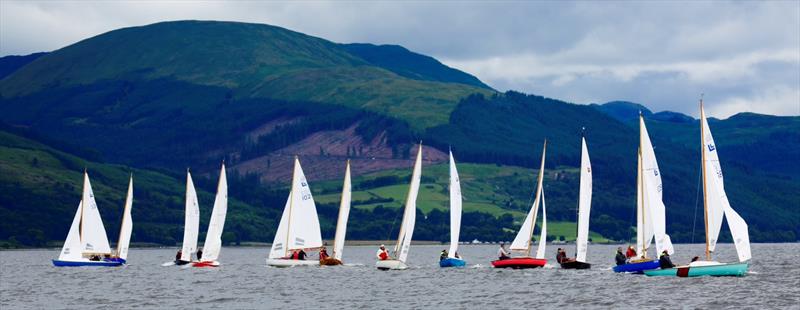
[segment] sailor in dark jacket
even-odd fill
[[[623,254],[622,247],[618,247],[615,259],[616,263],[617,266],[626,264],[626,259],[627,259],[625,254]]]
[[[666,269],[675,267],[675,266],[671,261],[670,257],[667,251],[665,249],[659,259],[660,268],[662,269]]]

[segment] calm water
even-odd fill
[[[226,309],[331,307],[336,308],[528,308],[602,308],[630,306],[650,308],[714,308],[731,307],[800,309],[800,266],[797,262],[800,244],[754,244],[750,274],[741,278],[659,278],[613,273],[611,269],[616,246],[591,244],[588,255],[593,269],[580,271],[549,268],[530,270],[497,270],[490,267],[489,261],[494,257],[496,246],[482,245],[461,246],[459,251],[469,264],[466,269],[438,268],[438,254],[445,246],[413,246],[409,260],[412,269],[404,271],[379,271],[374,268],[375,247],[351,247],[344,249],[347,266],[279,269],[265,267],[266,248],[224,248],[221,255],[222,267],[214,269],[199,268],[161,267],[161,263],[172,260],[177,249],[132,249],[129,257],[130,265],[118,268],[55,268],[49,261],[58,255],[59,250],[0,251],[0,309],[77,309],[89,305],[95,308],[222,308]],[[676,245],[675,263],[686,263],[692,256],[702,254],[703,245]],[[723,244],[718,251],[718,261],[735,261],[733,245]],[[555,255],[555,249],[561,245],[548,245],[548,259]],[[574,253],[574,245],[566,245],[569,255]]]

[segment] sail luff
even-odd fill
[[[706,182],[706,162],[704,128],[705,118],[703,106],[701,98],[700,105],[700,111],[701,117],[700,125],[701,143],[701,158],[702,180],[703,194],[704,215],[705,237],[705,250],[706,260],[711,260],[711,253],[709,240],[708,205],[707,199],[708,193]]]
[[[636,241],[637,245],[637,250],[643,258],[647,258],[647,246],[645,243],[645,219],[644,200],[643,193],[641,155],[641,148],[639,148],[637,155],[637,199],[636,203],[637,205],[636,209],[637,225],[637,237]]]
[[[289,257],[289,251],[292,217],[293,205],[297,191],[296,192],[295,188],[297,181],[297,167],[299,164],[299,160],[297,156],[295,156],[292,179],[290,194],[289,199],[287,223],[286,232],[286,239],[284,245],[284,256]]]
[[[458,249],[462,211],[462,196],[459,176],[452,152],[449,152],[449,157],[450,165],[449,163],[450,181],[449,187],[450,207],[450,245],[448,255],[451,258],[456,258],[456,253]]]
[[[420,143],[412,174],[412,177],[407,197],[405,210],[401,230],[403,233],[398,241],[398,260],[405,262],[408,254],[415,224],[416,210],[416,201],[419,189],[421,176],[422,144]]]
[[[536,192],[537,197],[535,203],[534,211],[528,238],[527,239],[528,243],[527,250],[527,255],[530,256],[531,248],[531,243],[535,226],[537,216],[538,208],[538,203],[540,198],[543,194],[543,181],[545,160],[546,154],[547,140],[544,141],[542,156],[538,178],[537,193]]]
[[[334,240],[333,257],[338,260],[341,260],[345,240],[347,224],[349,215],[351,200],[351,189],[350,162],[348,159],[346,166],[344,181],[342,191],[342,195],[337,223],[337,226]]]
[[[224,163],[223,163],[220,171],[220,175],[214,204],[204,245],[203,252],[202,261],[216,261],[218,258],[221,250],[222,242],[221,237],[223,233],[227,210],[228,201],[226,172]]]
[[[581,169],[579,191],[578,218],[578,228],[576,240],[576,260],[582,262],[586,262],[587,249],[588,245],[589,224],[590,216],[592,192],[592,178],[591,165],[585,138],[582,138],[581,157]]]

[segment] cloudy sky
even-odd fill
[[[2,0],[0,4],[0,56],[55,50],[83,39],[118,28],[169,20],[192,19],[241,21],[273,24],[337,42],[366,42],[380,44],[398,44],[420,53],[430,55],[449,65],[471,73],[498,90],[512,89],[579,103],[625,100],[643,103],[655,111],[672,110],[696,116],[698,95],[705,93],[708,114],[722,118],[743,111],[783,115],[800,115],[800,1],[734,2],[648,2],[517,2],[358,2],[174,1],[170,2],[50,1],[45,2]]]

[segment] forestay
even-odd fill
[[[334,240],[333,254],[333,258],[340,260],[342,259],[342,253],[345,241],[346,232],[351,202],[351,190],[350,163],[349,160],[347,161],[342,193],[342,195]]]
[[[187,171],[185,206],[185,221],[181,259],[183,261],[192,261],[192,255],[196,252],[199,230],[199,209],[198,200],[195,188],[192,181],[191,174]]]
[[[117,253],[118,257],[123,259],[127,259],[129,245],[133,226],[132,221],[131,212],[133,196],[133,185],[132,176],[131,176],[127,193],[123,214],[118,242]]]
[[[91,185],[89,180],[88,173],[84,172],[84,182],[82,199],[81,234],[81,244],[83,253],[111,254],[111,251],[104,226],[96,203]]]
[[[703,130],[703,144],[702,146],[704,162],[704,169],[707,221],[708,246],[710,251],[714,251],[722,224],[723,214],[726,218],[734,241],[740,263],[749,260],[751,256],[748,227],[745,221],[731,207],[724,188],[723,176],[715,143],[707,122],[703,108],[701,107],[701,119]]]
[[[418,149],[417,157],[416,158],[406,202],[403,219],[401,226],[397,244],[395,247],[395,252],[398,256],[398,260],[405,263],[408,255],[415,225],[416,209],[416,202],[421,179],[422,144],[420,142]]]
[[[452,152],[449,155],[450,166],[449,164],[450,178],[449,190],[450,198],[450,245],[448,255],[449,258],[454,258],[458,249],[462,210],[462,196],[459,176],[456,167]]]
[[[223,231],[227,212],[228,196],[228,192],[225,167],[224,162],[221,168],[219,181],[217,191],[210,221],[203,249],[202,261],[217,261],[221,250],[222,243],[221,238]]]
[[[581,165],[578,214],[578,228],[576,242],[577,253],[576,260],[580,262],[586,262],[587,249],[588,245],[589,224],[592,194],[592,176],[591,165],[585,139],[582,137]]]

